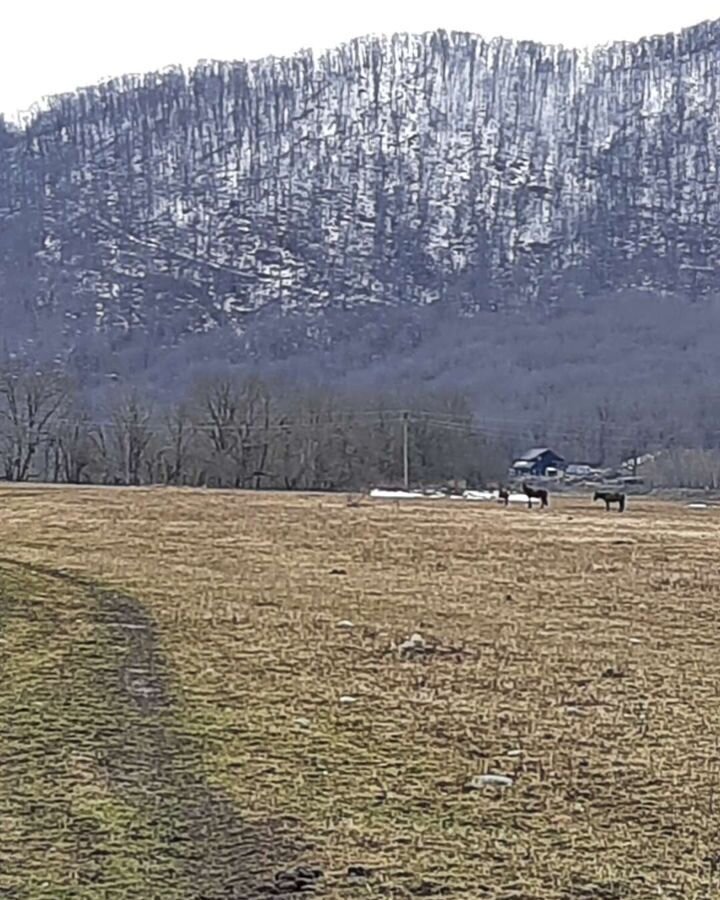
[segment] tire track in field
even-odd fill
[[[22,705],[14,700],[3,722],[4,740],[0,746],[0,813],[8,822],[21,821],[29,808],[34,829],[13,839],[12,832],[0,836],[0,896],[23,898],[51,896],[225,900],[272,896],[276,891],[274,872],[307,850],[297,836],[294,823],[285,821],[248,822],[225,794],[202,777],[202,724],[189,722],[167,662],[160,651],[155,623],[137,599],[61,572],[1,560],[6,573],[22,573],[40,594],[44,580],[66,583],[72,600],[62,612],[51,602],[27,602],[18,590],[6,590],[0,567],[0,637],[4,637],[5,665],[13,665],[13,634],[22,635],[24,660],[32,659],[32,645],[52,647],[67,639],[72,645],[70,666],[55,672],[51,664],[38,668],[39,678],[22,682]],[[110,839],[94,818],[72,811],[78,784],[66,761],[71,758],[91,761],[94,777],[131,812]],[[47,853],[59,852],[66,853],[59,870],[72,884],[43,882],[39,872]],[[16,789],[36,776],[46,784],[45,795],[29,797]],[[116,862],[119,855],[136,862],[126,884]]]

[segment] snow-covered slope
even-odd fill
[[[584,52],[443,32],[357,40],[330,53],[246,63],[214,63],[114,82],[58,98],[21,133],[0,130],[0,314],[6,330],[53,315],[69,339],[97,331],[131,335],[140,331],[160,345],[187,334],[219,329],[242,333],[253,316],[301,312],[317,317],[321,311],[445,303],[463,311],[561,302],[568,295],[633,284],[700,294],[717,284],[720,211],[719,168],[720,126],[720,21],[674,35]]]

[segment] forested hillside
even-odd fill
[[[165,399],[195,377],[238,370],[345,383],[350,389],[409,385],[463,390],[476,414],[508,419],[518,440],[552,425],[560,439],[599,420],[630,416],[653,432],[649,440],[695,440],[706,424],[720,365],[706,344],[714,324],[720,242],[719,139],[720,21],[672,35],[585,52],[448,33],[360,39],[329,53],[249,62],[215,62],[111,82],[54,99],[20,130],[0,124],[0,327],[5,358],[56,364],[97,396],[108,382],[146,386]],[[606,456],[607,441],[596,437],[587,455]],[[621,444],[641,440],[624,432]]]

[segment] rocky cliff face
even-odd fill
[[[214,329],[243,335],[258,314],[307,313],[310,326],[330,310],[443,303],[464,311],[559,303],[566,294],[630,285],[701,293],[717,285],[720,236],[720,21],[674,35],[599,49],[591,53],[447,33],[360,40],[319,57],[308,54],[250,63],[207,63],[188,73],[179,70],[119,81],[58,98],[19,134],[0,127],[0,313],[5,330],[29,334],[39,321],[54,322],[70,344],[87,334],[148,335],[155,346]]]

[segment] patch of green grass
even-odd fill
[[[153,623],[133,599],[63,579],[7,566],[0,569],[0,649],[4,662],[0,690],[0,895],[9,897],[90,900],[101,898],[134,898],[247,897],[272,876],[273,861],[284,850],[277,838],[271,846],[259,827],[243,822],[226,798],[199,777],[201,746],[183,727],[182,706],[172,702],[172,682],[156,647]]]

